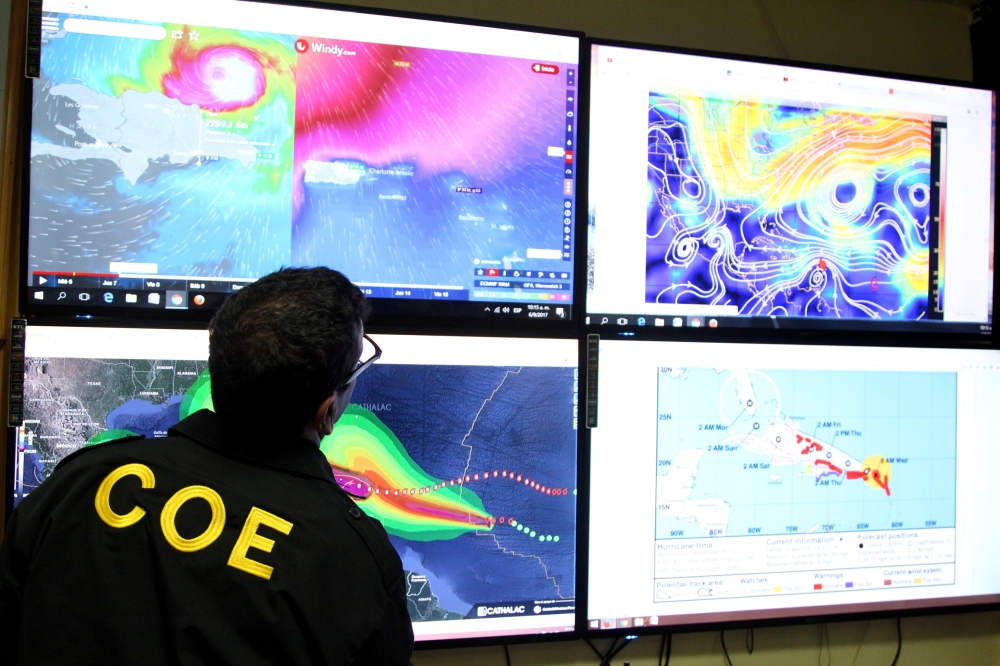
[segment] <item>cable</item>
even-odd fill
[[[728,666],[733,666],[725,641],[724,630],[720,630],[720,637],[723,650]]]
[[[902,644],[901,625],[901,617],[897,616],[897,649],[896,653],[891,666],[896,666],[900,656]]]
[[[748,655],[752,655],[754,650],[754,644],[755,640],[753,627],[747,630],[746,643],[746,647]]]
[[[600,659],[599,666],[608,666],[611,660],[624,646],[628,644],[628,639],[614,638],[606,653],[602,654],[593,644],[589,639],[585,639],[586,642]],[[619,645],[619,641],[623,641],[621,645]]]
[[[669,666],[670,659],[672,651],[672,634],[665,634],[662,638],[659,653],[658,666]],[[664,649],[666,649],[666,660],[664,663]]]
[[[619,643],[621,639],[616,637],[613,641],[606,654],[603,656],[599,666],[609,666],[611,656],[615,653]]]
[[[621,639],[621,643],[612,647],[612,648],[606,656],[604,662],[602,662],[601,666],[609,666],[612,658],[616,656],[625,647],[633,640],[626,637]]]
[[[826,645],[828,658],[826,666],[831,666],[832,662],[832,653],[829,635],[829,630],[828,623],[822,623],[820,635],[820,648],[818,660],[818,666],[823,666],[823,652],[824,642]]]
[[[871,620],[867,620],[866,624],[856,652],[852,661],[852,666],[856,666],[857,661],[861,650],[864,643],[871,624]]]
[[[765,6],[762,0],[755,0],[756,7],[763,23],[768,32],[773,44],[776,48],[782,58],[789,59],[788,50],[778,34],[770,15]]]
[[[503,645],[506,661],[507,666],[511,666],[511,661],[508,646],[505,644]]]

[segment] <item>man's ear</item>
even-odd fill
[[[337,418],[335,406],[335,396],[331,394],[319,407],[314,417],[315,426],[321,437],[324,437],[332,433]]]

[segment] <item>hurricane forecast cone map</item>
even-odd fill
[[[52,12],[46,14],[40,76],[34,83],[30,153],[29,285],[35,287],[119,287],[133,284],[87,280],[162,278],[183,292],[186,279],[216,280],[189,288],[225,292],[231,282],[245,283],[283,266],[334,266],[374,297],[449,300],[494,300],[566,305],[572,302],[572,219],[575,204],[576,66],[571,63],[538,63],[538,59],[184,24],[98,21]],[[75,301],[57,292],[34,295],[35,302]],[[181,298],[172,307],[189,307]]]
[[[574,594],[576,435],[571,417],[575,368],[462,368],[435,366],[377,365],[365,374],[354,393],[353,404],[321,447],[333,467],[360,476],[368,498],[358,503],[364,511],[382,522],[402,559],[408,578],[408,605],[413,621],[445,620],[503,615],[538,615],[572,611]]]
[[[365,512],[385,526],[406,570],[408,607],[413,622],[573,614],[575,590],[576,431],[573,414],[576,379],[574,367],[483,367],[379,364],[359,378],[351,405],[321,446],[336,479]],[[25,372],[25,424],[18,430],[15,457],[15,504],[44,481],[61,459],[80,448],[127,436],[163,437],[178,420],[202,408],[212,409],[210,378],[204,361],[29,358]]]
[[[927,318],[931,286],[930,256],[938,250],[932,239],[932,117],[752,98],[713,98],[677,91],[650,91],[648,123],[648,191],[645,302],[736,307],[741,315],[918,320]]]
[[[956,465],[956,378],[955,373],[814,371],[662,368],[659,377],[659,396],[656,539],[839,532],[924,527],[955,527]]]

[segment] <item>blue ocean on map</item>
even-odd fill
[[[321,176],[329,170],[329,178],[340,182],[311,182],[306,176],[305,201],[292,229],[292,260],[295,265],[335,265],[354,281],[472,288],[476,258],[500,262],[495,267],[567,270],[571,262],[533,259],[526,265],[526,248],[561,249],[563,242],[561,211],[553,208],[553,200],[559,198],[559,192],[540,192],[537,183],[552,180],[551,158],[529,161],[513,175],[485,185],[458,172],[422,177],[415,164],[397,164],[377,169],[358,160],[339,160],[314,167]],[[482,192],[459,193],[456,188],[482,189]]]
[[[139,399],[133,399],[126,402],[109,413],[106,420],[108,429],[125,429],[150,438],[166,431],[180,420],[179,410],[183,395],[172,395],[163,403],[155,404]]]
[[[394,432],[415,462],[429,474],[445,479],[484,470],[511,470],[551,487],[576,488],[576,432],[573,427],[573,368],[512,368],[398,365],[375,365],[359,379],[352,401],[371,410]],[[469,484],[492,516],[506,519],[490,532],[468,533],[453,539],[421,542],[390,536],[407,570],[426,575],[442,609],[464,615],[476,603],[573,598],[575,594],[575,492],[553,497],[516,483],[492,481]],[[542,541],[510,526],[510,518],[540,535],[560,538]]]

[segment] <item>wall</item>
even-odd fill
[[[916,0],[529,0],[483,1],[431,0],[371,0],[354,4],[580,30],[594,36],[902,72],[919,75],[971,80],[972,69],[968,30],[971,12],[959,3]],[[890,664],[896,649],[896,626],[893,620],[756,629],[754,654],[746,654],[744,629],[725,633],[734,664]],[[903,643],[900,664],[1000,664],[1000,612],[909,618],[902,621]],[[585,642],[577,641],[510,646],[513,666],[597,664],[598,660]],[[718,632],[679,634],[675,641],[673,664],[717,666],[725,663]],[[416,652],[414,666],[471,664],[501,666],[506,663],[502,647]],[[637,666],[657,664],[658,637],[646,637],[633,642],[612,662],[616,665],[628,661]],[[0,0],[0,72],[5,71],[10,0]],[[604,650],[608,640],[595,642]]]
[[[500,2],[444,0],[367,0],[359,2],[344,3],[571,29],[585,31],[589,36],[793,59],[932,76],[971,80],[972,72],[968,27],[972,16],[968,8],[951,3],[920,0],[507,0]]]
[[[748,656],[746,646],[747,630],[726,631],[726,643],[734,666],[775,666],[809,664],[824,666],[856,664],[860,666],[891,664],[897,647],[896,625],[894,619],[870,622],[833,623],[825,626],[828,638],[823,637],[824,625],[756,629],[754,633],[754,653]],[[1000,614],[986,613],[941,617],[909,618],[902,621],[903,644],[898,663],[902,666],[931,665],[1000,664],[1000,646],[996,637],[1000,628]],[[576,666],[594,666],[600,661],[583,641],[574,642],[510,646],[511,666],[571,665]],[[670,664],[680,666],[725,666],[719,631],[680,635],[675,636]],[[506,664],[502,647],[457,650],[418,651],[413,658],[414,666],[455,666],[473,664],[480,666],[502,666]],[[660,637],[642,637],[626,647],[612,662],[616,666],[628,661],[634,666],[656,666]],[[599,649],[604,650],[610,640],[594,641]]]
[[[6,83],[5,78],[1,73],[6,72],[8,41],[10,11],[11,9],[10,0],[0,0],[0,127],[2,127],[3,119],[4,107],[3,103],[6,97]]]

